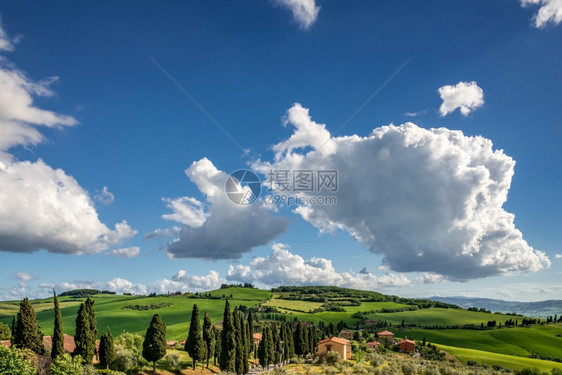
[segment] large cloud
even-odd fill
[[[411,282],[404,275],[388,273],[381,276],[377,276],[370,273],[352,273],[346,272],[338,273],[334,268],[331,260],[316,257],[306,260],[300,256],[290,252],[288,245],[277,243],[272,246],[273,252],[267,257],[258,257],[252,260],[249,266],[239,265],[229,267],[226,279],[242,282],[259,282],[269,287],[275,287],[281,285],[332,285],[367,290],[378,290],[382,288],[411,286]]]
[[[535,27],[540,28],[544,28],[549,21],[555,24],[559,24],[562,20],[562,0],[520,0],[522,5],[523,6],[536,5],[540,6],[539,10],[534,16]]]
[[[126,222],[118,223],[112,231],[99,220],[93,204],[87,192],[70,176],[60,169],[54,169],[41,160],[34,162],[16,160],[8,151],[13,146],[36,144],[44,140],[36,126],[56,128],[74,125],[78,123],[73,117],[38,108],[33,103],[33,96],[49,96],[53,94],[48,85],[56,80],[56,76],[41,82],[34,82],[4,59],[0,59],[0,251],[25,252],[33,252],[42,249],[57,253],[90,253],[102,251],[132,236],[136,233]],[[2,40],[7,40],[4,31],[0,29],[0,50],[10,50]]]
[[[478,86],[476,82],[472,81],[473,82],[460,82],[455,85],[446,85],[439,88],[438,92],[442,100],[442,103],[439,110],[442,117],[453,112],[458,108],[463,116],[467,116],[470,112],[484,104],[484,91]]]
[[[303,30],[308,30],[316,21],[320,8],[316,5],[315,0],[276,0],[276,4],[277,3],[287,8],[292,12],[294,20],[296,21]]]
[[[167,245],[167,253],[174,258],[227,259],[237,259],[244,253],[250,251],[254,248],[266,244],[284,231],[288,225],[288,219],[278,216],[273,216],[263,201],[259,200],[251,205],[236,205],[229,200],[224,190],[227,174],[217,169],[208,159],[204,158],[192,164],[185,172],[190,179],[206,197],[205,205],[193,198],[187,197],[165,200],[173,211],[172,215],[164,215],[165,219],[174,220],[182,224],[181,229],[169,231],[174,237]],[[153,235],[149,233],[148,238]]]
[[[301,140],[300,145],[309,144],[300,152],[281,145],[291,142],[291,138],[274,147],[278,152],[273,163],[257,162],[253,166],[266,175],[272,170],[337,170],[339,181],[336,205],[300,206],[294,211],[324,232],[339,228],[347,231],[358,241],[373,252],[384,255],[383,262],[393,270],[401,272],[429,272],[442,275],[454,280],[464,280],[521,271],[530,272],[549,266],[550,262],[543,252],[532,249],[514,225],[514,215],[503,210],[514,171],[515,162],[500,150],[493,150],[491,141],[482,137],[467,137],[462,132],[445,129],[422,129],[411,122],[400,126],[390,125],[376,128],[367,137],[353,136],[332,137],[319,149],[313,131],[307,141]],[[299,118],[295,133],[306,133],[306,127],[317,129],[318,125],[311,120],[306,109],[296,104],[289,112],[289,119]],[[290,113],[300,111],[299,117]]]

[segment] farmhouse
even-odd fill
[[[351,359],[351,346],[348,340],[341,338],[337,337],[333,337],[319,341],[316,350],[316,355],[323,359],[327,352],[332,351],[337,352],[341,359]]]
[[[365,320],[364,323],[367,326],[375,326],[379,324],[379,320]]]
[[[393,344],[394,342],[394,335],[392,332],[384,330],[385,331],[378,332],[376,335],[379,340],[379,342],[385,342],[388,344]]]
[[[398,342],[400,352],[414,352],[415,350],[415,342],[412,340],[407,339],[403,339]]]
[[[66,334],[63,335],[64,341],[63,345],[65,352],[70,353],[72,353],[75,349],[76,345],[75,344],[74,337]],[[43,344],[45,348],[45,349],[50,350],[52,349],[52,336],[44,336],[43,339]]]
[[[254,345],[257,347],[262,339],[262,334],[260,333],[254,333],[253,336],[254,341]]]
[[[375,341],[370,341],[372,342],[368,342],[365,344],[367,348],[373,351],[375,351],[379,348],[380,344],[379,342]]]
[[[177,343],[178,345],[178,341],[171,340],[167,340],[166,343],[167,349],[170,349],[173,348]]]
[[[342,330],[339,335],[341,338],[348,339],[352,339],[353,335],[353,332],[349,330]]]
[[[0,340],[0,345],[3,346],[10,348],[11,346],[11,340],[2,340],[1,342]]]

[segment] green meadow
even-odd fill
[[[393,309],[412,308],[409,304],[387,301],[363,301],[360,306],[342,306],[346,311],[334,311],[310,312],[323,306],[321,302],[282,299],[270,291],[247,288],[226,288],[203,293],[196,298],[188,298],[184,296],[129,296],[101,294],[93,296],[99,335],[109,327],[115,336],[124,331],[144,335],[152,316],[158,312],[167,326],[167,338],[180,341],[186,338],[193,304],[197,304],[201,312],[207,311],[214,322],[222,320],[225,302],[224,298],[228,298],[232,307],[261,305],[274,307],[281,313],[269,315],[274,319],[300,320],[318,323],[322,321],[336,323],[343,321],[351,328],[363,320],[352,315],[362,311],[364,318],[389,322],[388,329],[393,331],[398,338],[406,337],[421,341],[425,338],[427,342],[436,344],[463,362],[474,361],[490,365],[498,365],[510,368],[535,367],[544,370],[562,366],[556,362],[531,358],[536,355],[547,359],[562,359],[562,323],[533,326],[529,328],[507,328],[483,330],[463,329],[426,329],[434,326],[447,327],[486,324],[490,319],[502,323],[508,319],[523,319],[509,315],[478,312],[449,308],[426,308],[413,311],[381,312]],[[60,298],[64,332],[70,335],[74,334],[76,314],[80,303],[85,300],[66,296]],[[53,329],[53,309],[52,298],[32,301],[43,333],[51,336]],[[0,321],[9,325],[13,315],[17,313],[19,301],[0,302]],[[137,310],[124,307],[137,305],[158,307],[146,310]],[[403,320],[406,328],[400,328]]]

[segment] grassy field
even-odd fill
[[[290,300],[286,300],[274,298],[262,305],[266,306],[272,306],[276,307],[280,309],[291,310],[295,310],[307,313],[321,307],[323,303],[317,302],[302,301]]]
[[[394,325],[399,325],[403,319],[406,324],[412,324],[424,326],[431,326],[435,325],[446,326],[472,324],[479,325],[483,322],[485,326],[487,321],[494,320],[503,324],[507,319],[522,319],[511,315],[499,314],[492,314],[488,313],[454,309],[434,308],[428,308],[415,311],[410,311],[391,313],[376,313],[369,316],[370,319],[383,320],[390,322]]]
[[[167,339],[182,340],[186,338],[193,304],[197,304],[201,312],[208,311],[213,321],[222,320],[225,300],[209,299],[193,299],[182,296],[160,296],[156,297],[134,296],[125,296],[100,294],[93,297],[95,302],[94,307],[96,313],[98,332],[98,338],[108,326],[115,336],[125,331],[144,335],[152,317],[156,313],[160,314],[167,327]],[[75,300],[68,297],[61,297],[61,309],[64,333],[74,335],[76,314],[80,303],[86,299]],[[53,323],[54,319],[52,299],[33,301],[33,307],[38,306],[43,311],[36,311],[38,321],[45,335],[51,335],[53,330]],[[256,294],[254,299],[240,300],[234,299],[230,300],[231,307],[242,305],[250,307],[259,302],[258,297],[269,296],[270,292]],[[162,303],[171,303],[172,306],[156,309],[140,311],[123,309],[124,306],[133,305],[156,305]],[[0,320],[6,324],[11,324],[11,314]],[[245,294],[232,288],[228,290],[240,296]],[[48,304],[50,307],[47,311]]]
[[[204,293],[212,296],[229,298],[237,300],[264,301],[272,298],[272,292],[265,290],[249,288],[229,288],[225,289],[219,289],[212,291]]]
[[[453,355],[464,363],[468,361],[474,361],[480,364],[484,364],[490,366],[497,365],[512,369],[537,368],[541,371],[548,372],[554,368],[562,369],[562,363],[529,358],[525,358],[514,356],[472,349],[461,348],[443,345],[438,345],[439,348]]]
[[[538,354],[554,358],[562,358],[562,338],[556,335],[562,335],[562,324],[553,324],[542,326],[535,326],[528,328],[506,328],[480,331],[451,329],[441,330],[431,330],[417,329],[407,330],[391,329],[396,336],[413,338],[420,341],[425,337],[427,342],[456,347],[471,349],[508,355],[527,357],[533,354]]]

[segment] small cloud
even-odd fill
[[[19,272],[15,274],[15,278],[21,281],[25,282],[30,281],[36,279],[32,274],[24,272]]]
[[[561,259],[562,258],[562,254],[555,254],[554,257],[554,259]]]
[[[425,272],[423,275],[419,277],[415,280],[417,284],[434,284],[443,282],[445,279],[443,275],[432,273]]]
[[[289,9],[293,14],[293,18],[299,25],[303,30],[308,30],[316,21],[320,8],[315,4],[315,0],[276,0],[276,3],[284,7]]]
[[[438,93],[443,101],[439,109],[442,117],[459,109],[463,116],[467,116],[470,112],[484,104],[484,91],[479,87],[475,81],[470,82],[460,82],[455,85],[446,85],[439,88]]]
[[[127,248],[123,248],[110,251],[109,254],[113,256],[124,258],[130,258],[139,256],[140,252],[140,248],[138,247],[129,247]]]
[[[423,115],[427,113],[429,111],[426,109],[424,110],[423,110],[415,112],[408,112],[404,113],[404,116],[409,117],[415,117]]]
[[[521,0],[521,6],[526,7],[532,5],[536,5],[540,6],[538,12],[533,16],[534,23],[535,28],[544,28],[547,23],[551,22],[556,25],[562,22],[562,1],[558,0]]]
[[[107,186],[103,186],[102,191],[96,190],[96,194],[94,195],[94,199],[99,202],[107,206],[112,204],[114,201],[114,194],[109,191]]]

